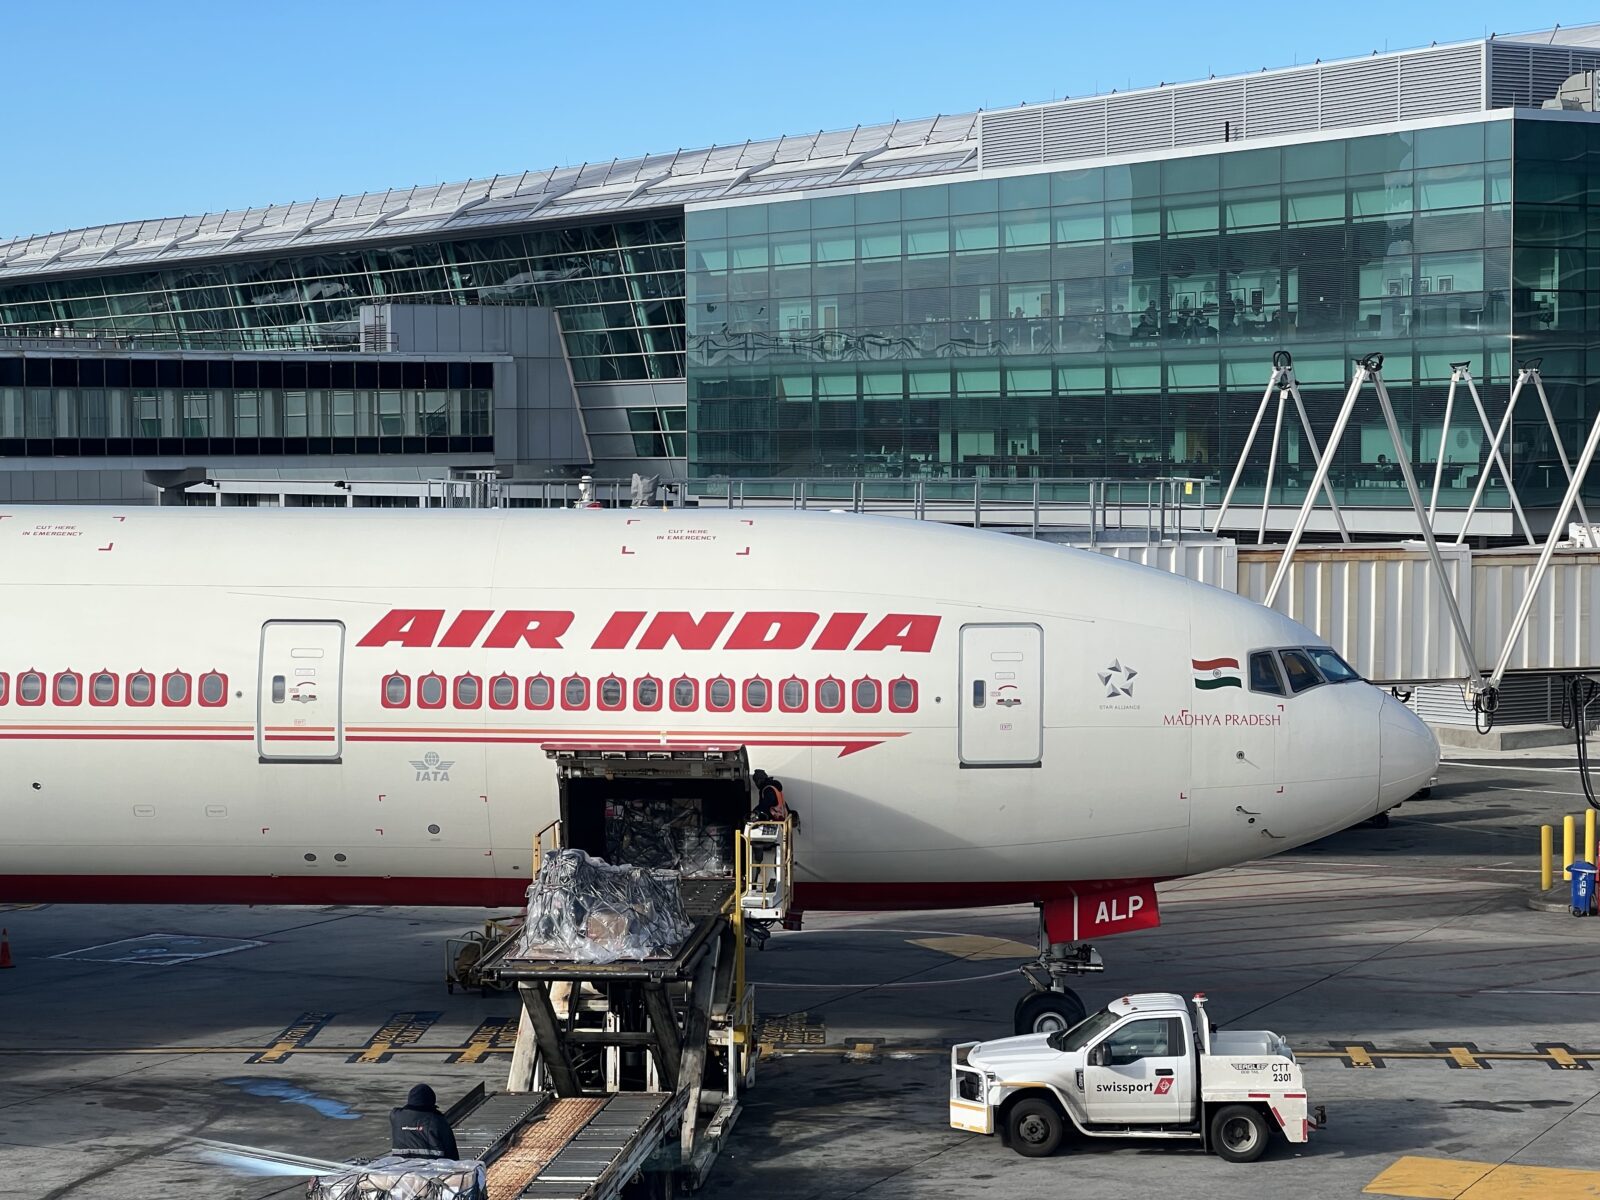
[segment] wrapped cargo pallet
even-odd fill
[[[320,1177],[311,1181],[307,1189],[308,1200],[487,1200],[487,1178],[484,1164],[476,1160],[465,1161],[387,1156],[340,1174]]]
[[[669,957],[692,929],[684,914],[675,872],[650,870],[629,865],[611,865],[578,849],[563,849],[546,856],[535,881],[528,889],[527,917],[515,957],[594,963]]]

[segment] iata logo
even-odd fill
[[[449,770],[454,766],[454,760],[443,760],[438,753],[429,750],[422,760],[409,760],[416,773],[415,782],[450,782]]]

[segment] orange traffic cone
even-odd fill
[[[0,928],[0,969],[14,968],[16,964],[13,960],[8,937],[8,930]]]

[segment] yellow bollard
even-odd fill
[[[1553,885],[1553,829],[1551,825],[1545,824],[1540,827],[1540,841],[1541,845],[1540,866],[1540,886],[1542,891],[1549,891]]]
[[[1592,808],[1587,808],[1584,814],[1584,851],[1582,860],[1594,865],[1596,861],[1596,810]]]
[[[1571,881],[1570,868],[1575,858],[1575,848],[1576,820],[1574,816],[1569,814],[1563,817],[1563,881]]]

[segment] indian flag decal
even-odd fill
[[[1194,686],[1201,690],[1212,690],[1228,687],[1243,687],[1239,661],[1233,658],[1217,658],[1205,660],[1192,660],[1194,672]]]

